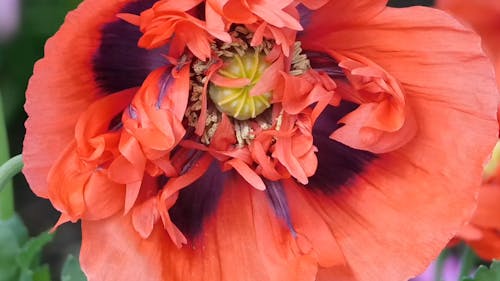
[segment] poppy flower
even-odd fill
[[[436,0],[436,6],[441,9],[448,11],[466,24],[471,25],[481,37],[484,48],[496,67],[497,74],[500,72],[500,2],[493,0],[487,0],[478,2],[474,2],[463,0]],[[497,75],[497,82],[500,86],[500,75]]]
[[[498,217],[500,214],[500,210],[497,205],[500,199],[500,190],[498,187],[500,171],[498,171],[498,145],[490,162],[485,171],[479,197],[478,208],[473,217],[470,224],[465,227],[451,245],[455,244],[461,239],[471,246],[480,257],[487,260],[491,260],[496,258],[500,258],[500,225],[498,225]],[[500,87],[500,5],[499,1],[487,1],[475,2],[455,0],[440,0],[436,2],[437,7],[448,11],[465,23],[471,25],[481,36],[483,47],[486,52],[496,67],[497,79],[497,83]]]
[[[497,138],[496,106],[497,102],[493,70],[482,52],[478,37],[442,11],[420,7],[401,9],[388,8],[385,1],[337,1],[138,0],[86,0],[69,15],[60,30],[47,43],[45,57],[37,63],[27,91],[27,132],[24,145],[25,173],[35,194],[49,199],[62,214],[59,223],[82,220],[81,266],[90,280],[332,280],[396,280],[404,280],[422,271],[472,214],[483,165]]]

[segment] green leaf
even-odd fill
[[[45,232],[37,236],[32,238],[25,243],[21,249],[20,253],[17,257],[17,262],[20,267],[25,270],[36,268],[40,262],[40,258],[43,247],[51,241],[53,237],[53,234]]]
[[[18,281],[33,281],[33,272],[30,270],[22,270],[19,279],[18,277]]]
[[[6,220],[0,220],[0,231],[4,230],[6,231],[7,230],[11,232],[15,235],[16,239],[18,245],[23,245],[28,239],[29,238],[28,231],[22,220],[18,215],[15,215],[10,218]]]
[[[87,281],[86,277],[85,276],[80,267],[79,261],[74,256],[70,255],[69,255],[66,260],[62,270],[61,277],[61,281]]]
[[[20,251],[20,247],[17,241],[15,233],[4,225],[5,226],[0,227],[0,281],[9,281],[13,279],[18,273],[18,269],[15,263],[15,259],[17,255]]]
[[[475,275],[475,277],[471,278],[463,278],[462,281],[500,281],[500,261],[494,261],[491,265],[489,269],[487,267],[483,265],[479,267]]]
[[[40,259],[42,251],[45,245],[51,241],[54,235],[47,232],[44,232],[37,236],[29,239],[21,248],[16,258],[17,265],[21,271],[18,281],[51,281],[49,269],[47,265],[40,266]]]
[[[48,265],[44,265],[39,267],[35,271],[33,275],[33,281],[51,281],[51,277],[49,267]]]
[[[23,269],[19,278],[18,281],[51,281],[51,277],[50,272],[48,265],[44,265],[42,266],[38,266],[35,270],[27,269]]]
[[[0,281],[51,281],[49,267],[46,265],[40,265],[40,257],[44,246],[53,239],[53,234],[43,233],[36,237],[29,238],[27,230],[19,216],[15,215],[7,220],[0,220]]]
[[[28,237],[28,232],[21,219],[16,214],[7,220],[0,220],[0,281],[9,281],[18,276],[19,269],[16,263],[16,257],[21,251],[21,245],[27,241]]]

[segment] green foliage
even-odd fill
[[[15,175],[6,171],[13,171],[10,169],[3,169],[4,165],[0,168],[0,219],[4,220],[11,218],[14,214],[14,198],[12,182],[11,183],[10,178]],[[4,118],[4,110],[3,97],[0,92],[0,163],[2,163],[9,160],[9,150],[7,130]]]
[[[41,265],[41,253],[44,246],[52,240],[53,235],[45,232],[33,238],[29,238],[28,233],[21,219],[17,215],[7,220],[0,220],[0,246],[0,281],[51,281],[49,269],[47,265]]]
[[[45,232],[37,236],[32,238],[25,243],[20,250],[16,260],[23,273],[25,272],[30,274],[30,275],[39,270],[40,259],[40,255],[43,249],[43,247],[51,241],[54,235],[49,233]]]
[[[494,261],[491,265],[489,269],[486,266],[482,265],[480,266],[475,275],[475,277],[471,278],[463,278],[462,281],[500,281],[500,261]]]
[[[22,157],[21,155],[17,155],[4,163],[0,166],[0,192],[2,192],[12,178],[14,176],[19,173],[22,169],[24,164],[23,165]]]
[[[4,281],[15,280],[14,278],[18,275],[18,269],[15,265],[15,261],[18,254],[20,250],[21,246],[27,239],[27,231],[21,221],[16,215],[10,219],[4,221],[0,221],[0,245],[2,245],[0,248],[0,281]]]
[[[79,265],[78,259],[71,255],[69,255],[66,260],[62,270],[61,277],[61,281],[85,281],[87,280]]]

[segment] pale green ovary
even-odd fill
[[[219,74],[227,78],[236,79],[247,78],[251,81],[249,85],[239,88],[232,88],[222,87],[211,84],[209,90],[209,94],[212,100],[220,111],[225,113],[239,120],[245,120],[254,118],[271,106],[272,93],[268,92],[255,96],[250,96],[250,92],[263,74],[269,64],[265,62],[264,57],[256,53],[247,53],[242,56],[236,55],[222,68],[219,70]]]

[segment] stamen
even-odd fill
[[[301,42],[297,41],[294,45],[294,51],[292,59],[292,69],[290,72],[291,75],[298,76],[304,73],[311,68],[311,65],[307,55],[302,53],[303,51],[301,47]]]
[[[251,143],[251,141],[256,138],[255,137],[254,131],[251,126],[251,123],[248,121],[243,121],[235,120],[234,122],[235,132],[239,148],[240,147],[242,147]]]
[[[220,115],[217,111],[213,111],[209,113],[205,122],[206,129],[200,141],[206,145],[210,144],[210,142],[216,131],[220,120]]]
[[[281,111],[278,117],[277,116],[276,125],[276,131],[278,131],[282,128],[281,127],[283,120],[283,115],[284,111],[282,109]]]
[[[186,122],[188,126],[196,128],[198,124],[203,104],[202,99],[204,88],[204,84],[207,79],[206,74],[211,66],[218,62],[214,59],[207,62],[199,60],[195,60],[191,65],[190,94],[189,103],[185,113]],[[208,132],[213,123],[209,123],[210,118],[203,121],[210,127],[205,128],[204,137],[203,135],[201,141],[206,144],[210,143],[210,138]],[[208,108],[207,114],[214,110]]]
[[[272,117],[270,116],[271,114],[261,114],[255,119],[257,123],[262,130],[267,130],[272,128]],[[267,111],[270,113],[269,110]]]

